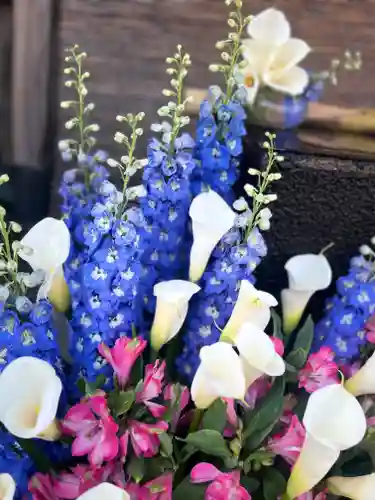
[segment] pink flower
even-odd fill
[[[144,487],[148,493],[147,500],[172,500],[172,493],[173,473],[167,473],[160,476],[145,484]]]
[[[285,347],[284,349],[284,344],[282,340],[276,337],[272,336],[270,336],[270,338],[273,343],[275,350],[278,355],[282,357],[284,353]]]
[[[373,314],[368,320],[365,326],[366,334],[366,338],[368,342],[374,344],[375,342],[375,314]]]
[[[285,432],[272,436],[267,445],[268,450],[276,455],[282,456],[290,465],[294,465],[299,455],[305,439],[306,431],[299,421],[297,416],[293,415],[291,418],[290,423],[286,428]]]
[[[163,384],[166,365],[165,361],[156,360],[154,364],[147,365],[145,369],[145,377],[143,382],[142,391],[137,392],[136,399],[137,402],[143,402],[147,407],[155,418],[160,418],[164,413],[166,408],[162,405],[151,401],[153,399],[158,397],[161,393],[163,388]]]
[[[109,461],[115,458],[118,452],[119,447],[119,443],[117,435],[118,426],[110,415],[105,397],[98,394],[74,406],[69,410],[62,423],[62,427],[64,432],[75,437],[72,446],[72,456],[83,456],[87,454],[89,461],[92,466],[100,466],[105,461]]]
[[[169,400],[171,402],[172,416],[170,426],[171,431],[175,432],[181,417],[182,412],[186,408],[190,401],[190,392],[188,387],[177,384],[170,384],[165,387],[164,392],[164,396],[165,400]]]
[[[325,492],[318,493],[317,495],[313,495],[315,494],[311,491],[299,496],[294,500],[326,500],[327,498],[327,496]]]
[[[262,376],[250,385],[245,396],[245,400],[249,407],[249,409],[254,409],[256,404],[258,400],[264,397],[268,392],[271,386],[270,378],[266,376]]]
[[[138,357],[141,355],[148,343],[140,337],[134,338],[121,337],[117,339],[113,348],[107,347],[104,343],[100,344],[98,348],[99,352],[107,361],[112,367],[117,377],[120,387],[124,388],[129,378],[133,366]]]
[[[135,454],[139,457],[151,458],[156,455],[160,446],[160,442],[158,435],[164,432],[168,429],[168,424],[163,421],[156,422],[155,424],[147,424],[133,420],[129,422],[129,432],[130,438]]]
[[[224,436],[227,437],[232,437],[236,432],[238,423],[238,419],[237,414],[235,408],[235,401],[232,399],[227,398],[223,398],[223,401],[226,403],[227,407],[226,415],[227,417],[227,422],[226,426],[224,430]]]
[[[229,498],[232,500],[251,500],[251,497],[244,487],[240,485],[240,471],[234,471],[230,473],[223,473],[210,463],[201,462],[194,467],[191,472],[190,477],[191,482],[196,484],[210,482],[205,493],[205,500],[228,500]]]
[[[338,372],[338,367],[334,360],[335,353],[328,347],[322,347],[318,352],[310,355],[304,368],[300,370],[298,375],[299,383],[299,388],[304,388],[309,393],[311,393],[326,386],[339,383]]]
[[[47,474],[36,473],[30,480],[28,484],[28,489],[33,499],[34,500],[60,500],[55,489],[53,483],[51,476]]]

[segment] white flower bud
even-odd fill
[[[168,68],[167,67],[166,72],[168,75],[172,75],[176,73],[176,70],[173,68]]]
[[[13,272],[17,270],[17,263],[13,260],[9,260],[11,261],[8,261],[7,265],[7,269],[11,272]]]
[[[186,116],[180,118],[180,122],[181,126],[184,126],[189,124],[190,122],[190,118]]]
[[[232,19],[228,19],[228,24],[230,28],[235,28],[237,27],[237,23]]]
[[[166,63],[169,64],[173,64],[174,60],[174,58],[169,57],[167,58],[166,59]]]
[[[269,203],[277,200],[277,195],[275,194],[268,194],[264,196],[264,201],[265,203]]]
[[[73,101],[63,101],[60,103],[60,107],[63,109],[67,109],[71,106],[72,102]]]
[[[233,204],[233,208],[238,211],[242,211],[241,212],[249,209],[248,203],[246,201],[244,197],[239,197]]]
[[[270,229],[270,221],[265,219],[261,219],[258,224],[259,229],[263,231],[266,231]]]
[[[249,168],[248,171],[249,174],[253,176],[259,175],[260,171],[259,173],[259,170],[253,168]]]
[[[277,156],[276,157],[276,161],[281,162],[282,162],[286,159],[285,158],[284,156],[279,155]]]
[[[0,217],[4,218],[6,214],[6,211],[4,207],[0,205]]]
[[[218,41],[215,46],[218,50],[223,50],[225,48],[226,44],[226,42],[224,41]]]
[[[116,117],[116,121],[121,122],[125,121],[125,117],[121,115],[117,115]]]
[[[144,112],[140,112],[136,115],[136,119],[139,121],[143,120],[145,116],[145,113]]]
[[[209,65],[209,70],[212,72],[218,72],[220,70],[220,66],[216,64],[213,64]]]
[[[118,162],[113,159],[108,159],[107,162],[108,166],[112,168],[121,168],[121,166]]]
[[[125,164],[125,165],[129,163],[129,156],[127,155],[125,155],[121,157],[121,163]]]
[[[65,123],[65,127],[68,131],[69,130],[73,129],[76,123],[76,120],[74,119],[72,119],[68,121]]]
[[[71,88],[74,84],[75,82],[71,80],[67,80],[64,84],[66,87]]]
[[[169,116],[170,112],[169,108],[166,106],[162,106],[157,112],[159,116]]]
[[[268,179],[270,182],[280,180],[282,176],[280,173],[272,173],[268,175]]]
[[[374,235],[371,239],[371,244],[374,245],[375,245],[375,237]]]
[[[7,174],[2,174],[0,177],[0,185],[1,185],[9,181],[9,175]]]
[[[82,75],[82,79],[85,79],[90,77],[90,73],[86,71],[86,73],[85,71]]]
[[[126,138],[126,136],[122,133],[118,131],[118,132],[115,133],[114,137],[114,141],[121,144],[122,143],[123,143]]]
[[[249,197],[252,197],[257,191],[255,187],[253,185],[249,184],[245,184],[244,189],[246,193]]]
[[[80,90],[80,92],[83,97],[87,96],[88,92],[87,88],[83,85],[81,85]]]
[[[15,233],[20,233],[22,231],[22,227],[19,223],[12,221],[11,223],[10,221],[10,226],[11,230]],[[16,243],[18,242],[13,242]]]
[[[179,84],[178,80],[174,79],[173,78],[170,82],[171,86],[176,89],[178,88]]]
[[[143,134],[143,130],[142,128],[138,128],[135,130],[135,134],[138,136],[142,136]]]
[[[68,151],[70,149],[69,142],[65,140],[60,140],[58,144],[58,148],[60,152]]]
[[[263,143],[263,148],[268,149],[270,148],[270,143],[266,141]]]
[[[371,255],[373,252],[369,246],[367,245],[363,245],[361,246],[360,246],[359,250],[362,255],[365,256]]]

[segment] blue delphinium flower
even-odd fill
[[[314,343],[313,348],[317,351],[320,347],[328,346],[335,352],[337,360],[344,362],[354,360],[359,358],[361,348],[366,342],[365,325],[370,316],[375,313],[375,294],[374,265],[371,259],[367,259],[362,254],[351,260],[349,272],[346,276],[339,278],[336,284],[336,295],[326,303],[326,314],[317,324],[315,328]]]

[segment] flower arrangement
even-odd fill
[[[322,500],[343,496],[355,500],[371,500],[375,485],[373,432],[375,409],[374,359],[374,250],[366,244],[351,262],[348,275],[337,280],[337,293],[328,303],[323,316],[315,326],[306,309],[312,294],[329,286],[333,275],[325,252],[293,256],[285,265],[290,285],[281,292],[281,315],[276,297],[256,287],[255,271],[268,251],[261,233],[270,229],[272,212],[268,206],[278,198],[272,190],[280,177],[276,166],[281,159],[274,150],[274,134],[266,133],[264,168],[248,170],[254,182],[245,186],[244,196],[236,200],[233,193],[244,132],[244,88],[235,81],[242,33],[252,19],[243,16],[241,0],[225,0],[231,8],[229,21],[234,30],[221,44],[225,89],[213,88],[202,105],[194,137],[181,130],[189,123],[184,114],[183,86],[191,59],[180,45],[167,63],[172,86],[162,92],[171,100],[157,112],[166,120],[151,127],[160,137],[150,139],[146,159],[136,159],[136,147],[143,113],[119,115],[116,120],[125,127],[114,136],[125,151],[119,162],[93,150],[97,126],[87,122],[94,104],[86,103],[88,74],[83,68],[86,55],[74,46],[67,55],[67,86],[75,92],[75,98],[62,104],[74,114],[65,125],[78,136],[59,143],[65,160],[74,162],[74,169],[65,172],[60,191],[63,197],[62,220],[47,218],[35,225],[19,242],[15,237],[22,229],[16,222],[7,222],[5,210],[0,208],[1,325],[0,372],[0,491],[3,499],[64,500],[107,498],[125,500],[205,499]],[[123,181],[120,189],[110,182],[107,167],[119,169]],[[129,186],[130,178],[141,169],[142,186]],[[56,318],[65,318],[65,327],[56,332]],[[31,272],[20,271],[21,260],[30,265]]]

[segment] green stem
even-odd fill
[[[232,96],[234,87],[233,82],[234,74],[241,52],[241,45],[240,41],[247,23],[243,19],[240,8],[237,11],[237,17],[239,28],[237,33],[236,38],[233,42],[232,55],[228,72],[226,78],[226,89],[225,93],[224,104],[228,103]]]

